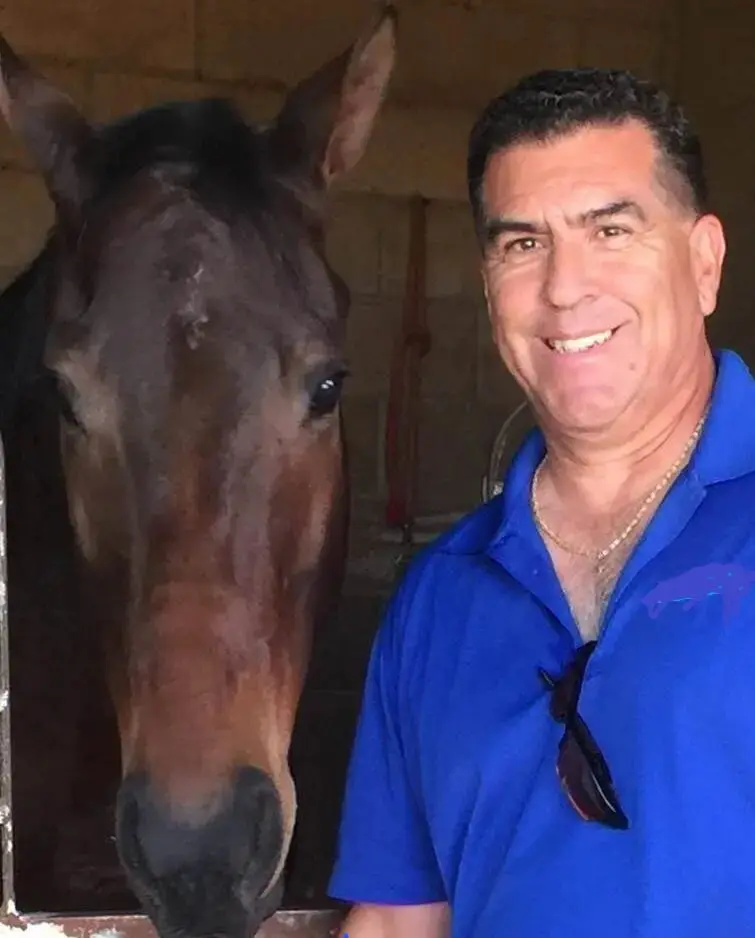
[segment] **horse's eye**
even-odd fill
[[[319,381],[311,394],[309,412],[310,418],[317,419],[325,416],[333,412],[339,403],[344,382],[349,372],[345,369],[340,369]]]

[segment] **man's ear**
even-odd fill
[[[689,239],[692,265],[701,309],[705,316],[709,316],[716,308],[726,250],[726,241],[721,221],[716,215],[709,213],[697,219],[691,230]]]

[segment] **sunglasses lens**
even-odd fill
[[[557,771],[562,786],[577,813],[585,820],[598,821],[620,829],[626,829],[629,823],[618,803],[605,762],[600,755],[590,751],[593,747],[583,748],[574,733],[567,730],[560,744]]]
[[[589,769],[585,771],[584,760],[577,744],[570,733],[566,733],[561,744],[557,764],[557,773],[563,789],[578,814],[585,820],[600,820],[600,811],[590,794],[589,785]]]
[[[585,820],[597,821],[614,828],[628,829],[629,823],[618,802],[607,763],[584,721],[576,710],[586,666],[597,643],[593,640],[580,647],[571,663],[560,677],[554,677],[543,669],[539,669],[540,677],[551,692],[550,709],[552,717],[566,728],[559,747],[557,762],[557,772],[561,785],[574,809]]]

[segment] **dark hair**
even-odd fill
[[[493,153],[519,142],[546,140],[591,125],[619,124],[633,118],[642,121],[653,135],[671,176],[669,183],[676,191],[677,198],[696,213],[707,212],[708,194],[700,142],[683,110],[655,85],[624,70],[583,67],[545,70],[526,77],[490,102],[474,124],[469,137],[467,168],[468,192],[476,227],[480,232],[483,221],[482,181],[489,158]]]

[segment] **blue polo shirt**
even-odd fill
[[[426,549],[410,567],[394,595],[373,646],[344,798],[341,832],[329,893],[345,901],[397,904],[450,902],[453,938],[745,938],[755,935],[755,381],[739,356],[727,350],[716,354],[717,373],[710,415],[694,455],[661,504],[623,572],[608,609],[605,628],[587,668],[579,709],[608,762],[630,828],[624,832],[581,820],[563,795],[554,769],[562,729],[549,715],[549,694],[537,674],[540,666],[557,673],[569,663],[581,639],[528,506],[531,477],[545,450],[540,432],[531,433],[509,467],[502,494],[473,512]]]

